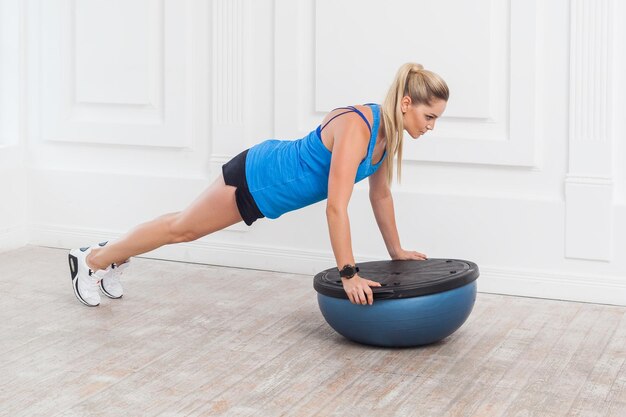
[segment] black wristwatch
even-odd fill
[[[359,268],[355,265],[346,264],[339,272],[341,278],[344,278],[349,279],[353,277],[359,272]]]

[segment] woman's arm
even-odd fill
[[[370,187],[369,194],[370,201],[374,214],[376,220],[390,257],[395,260],[404,260],[411,259],[422,260],[426,259],[426,255],[418,252],[403,250],[401,246],[395,219],[395,213],[393,199],[391,191],[387,182],[386,174],[387,168],[387,159],[385,159],[377,171],[369,177],[369,183]]]
[[[338,269],[342,269],[346,264],[355,265],[352,249],[350,226],[347,209],[354,186],[354,182],[359,165],[366,154],[369,141],[369,132],[360,118],[346,117],[333,127],[334,138],[328,184],[328,196],[326,212],[331,243],[336,260]],[[358,274],[349,279],[342,278],[344,288],[351,302],[362,304],[373,304],[373,295],[370,286],[377,286],[381,284],[361,278]]]

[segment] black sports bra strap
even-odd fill
[[[370,124],[369,122],[363,113],[353,106],[348,106],[350,107],[343,107],[332,110],[344,109],[349,110],[334,116],[320,128],[319,132],[321,133],[321,132],[331,121],[340,116],[348,113],[355,112],[364,120],[371,134],[372,129]]]

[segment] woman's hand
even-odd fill
[[[353,304],[369,305],[373,305],[373,293],[371,287],[381,287],[380,283],[362,278],[355,274],[352,278],[342,278],[343,287],[350,300]]]
[[[406,251],[402,249],[401,249],[393,255],[391,256],[392,260],[424,260],[428,259],[426,255],[419,252],[413,251]]]

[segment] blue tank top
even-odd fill
[[[328,195],[328,182],[331,160],[331,152],[324,145],[321,138],[321,131],[324,127],[320,126],[303,138],[289,141],[277,140],[267,140],[249,149],[246,160],[246,178],[249,189],[261,213],[271,219],[277,218],[283,214],[326,199]],[[380,106],[375,104],[369,104],[373,114],[373,126],[371,126],[363,114],[354,107],[350,110],[358,113],[366,122],[371,131],[367,155],[361,162],[356,173],[355,184],[376,172],[385,157],[385,154],[378,163],[372,165],[372,157],[380,122]]]

